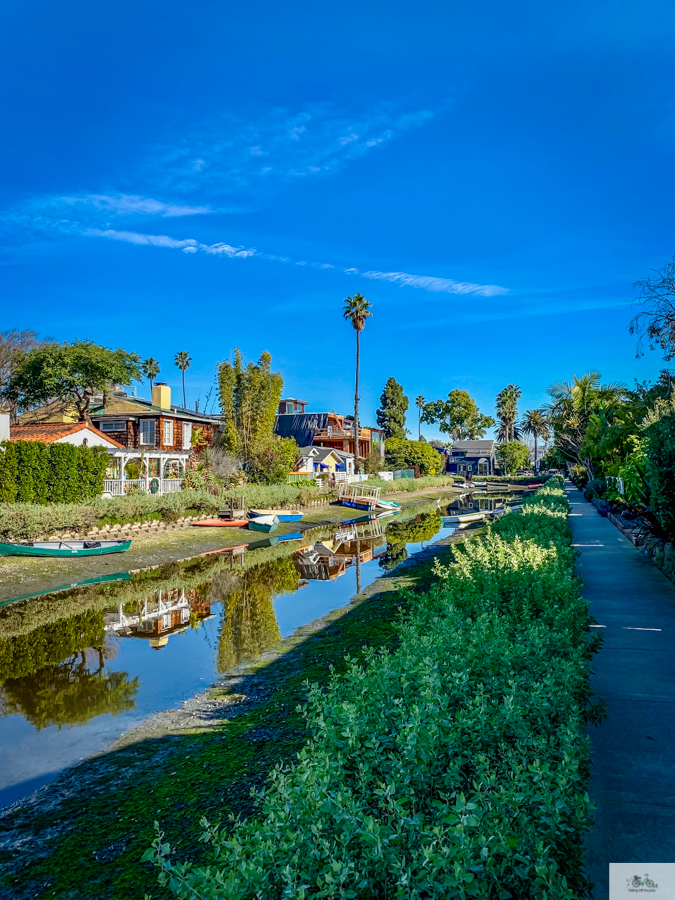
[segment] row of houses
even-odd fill
[[[118,389],[95,402],[90,411],[90,422],[77,422],[69,411],[56,405],[27,413],[10,430],[8,417],[0,417],[0,440],[29,440],[105,447],[111,457],[105,487],[106,494],[121,495],[131,488],[130,482],[144,483],[155,478],[160,493],[179,490],[195,451],[212,447],[216,435],[222,428],[222,417],[172,404],[170,387],[163,383],[155,383],[149,401]],[[277,436],[294,438],[300,449],[294,470],[298,474],[354,474],[357,457],[364,458],[377,451],[384,457],[384,430],[368,426],[359,428],[358,449],[353,417],[330,412],[307,412],[308,402],[292,398],[285,398],[280,401],[274,427]],[[444,456],[444,471],[460,475],[489,475],[495,472],[494,441],[456,441],[450,451],[439,450]]]

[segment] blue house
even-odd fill
[[[494,440],[460,440],[454,442],[451,449],[447,451],[446,472],[466,476],[470,474],[478,476],[495,474],[496,464],[494,448],[495,444]]]

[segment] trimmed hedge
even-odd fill
[[[5,441],[0,444],[0,502],[11,503],[27,503],[43,505],[51,503],[80,503],[102,494],[109,457],[105,448],[53,443],[49,444],[35,441]]]
[[[261,797],[258,817],[213,828],[204,819],[204,840],[212,845],[213,862],[208,866],[172,862],[161,832],[144,857],[160,866],[160,882],[180,898],[247,900],[285,897],[384,898],[530,898],[576,900],[588,887],[583,874],[583,837],[591,822],[591,805],[585,790],[589,775],[589,741],[583,734],[586,723],[599,717],[589,690],[589,613],[576,581],[565,493],[556,483],[524,501],[522,514],[508,514],[483,536],[467,542],[449,567],[437,566],[440,584],[424,595],[408,595],[412,610],[400,627],[397,649],[366,653],[365,663],[352,661],[345,676],[334,676],[326,690],[312,685],[306,715],[311,737],[293,765],[275,768]]]

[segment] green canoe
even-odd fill
[[[17,544],[13,543],[0,543],[0,555],[43,557],[62,557],[89,556],[123,552],[129,549],[132,541],[95,541],[69,540],[67,541],[40,541]]]

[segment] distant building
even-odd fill
[[[451,474],[466,475],[493,475],[495,468],[495,440],[461,440],[454,442],[451,448],[447,452],[446,471]]]
[[[308,402],[295,399],[296,398],[285,398],[280,401],[278,409],[278,414],[295,414],[297,413],[304,414],[305,408],[308,404]]]
[[[300,456],[294,468],[295,473],[320,474],[333,474],[337,472],[344,472],[352,475],[354,471],[354,459],[353,455],[345,452],[313,445],[300,448]]]
[[[332,449],[356,456],[354,423],[353,417],[339,415],[334,412],[306,413],[303,408],[308,404],[303,401],[283,400],[279,405],[295,403],[302,405],[303,412],[280,412],[276,417],[274,429],[276,434],[282,437],[293,437],[301,448],[313,445]],[[373,439],[383,434],[382,430],[359,426],[358,456],[363,458],[369,455],[373,448]]]

